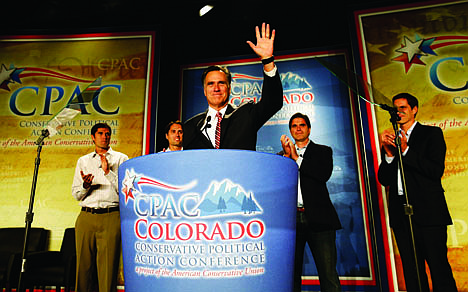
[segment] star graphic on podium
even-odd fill
[[[135,199],[134,198],[133,191],[135,191],[134,183],[137,177],[133,172],[133,170],[130,174],[129,170],[126,170],[126,173],[122,183],[123,184],[122,191],[125,195],[125,203],[127,204],[129,198]]]

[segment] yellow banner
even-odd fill
[[[358,16],[358,23],[361,54],[366,62],[365,74],[372,86],[388,98],[388,104],[391,104],[391,98],[398,93],[407,92],[417,97],[420,105],[416,120],[422,123],[440,127],[443,131],[447,146],[445,172],[442,180],[445,191],[445,195],[454,224],[448,228],[449,259],[460,291],[467,291],[468,281],[468,213],[466,207],[468,200],[466,189],[468,170],[468,139],[466,134],[468,129],[468,68],[465,63],[468,58],[468,28],[466,20],[467,1],[436,5],[363,13]],[[378,136],[384,129],[391,128],[388,112],[376,109],[374,117],[378,128],[375,138],[378,145]],[[395,261],[398,267],[398,252],[395,246]],[[404,288],[402,279],[398,279],[400,290]]]
[[[102,34],[47,37],[43,36],[0,38],[0,193],[0,227],[24,227],[31,191],[37,148],[36,141],[49,121],[73,99],[79,96],[85,89],[94,91],[95,97],[90,103],[79,106],[81,113],[61,127],[56,135],[45,139],[42,149],[35,198],[33,227],[42,227],[51,230],[50,250],[59,250],[65,228],[74,226],[79,210],[78,202],[71,196],[71,186],[77,158],[95,149],[89,131],[96,122],[107,122],[112,128],[111,148],[126,154],[131,158],[145,153],[147,112],[151,82],[152,57],[154,38],[152,33],[131,34]],[[99,86],[87,87],[101,77]]]

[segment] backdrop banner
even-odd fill
[[[298,168],[295,162],[279,155],[239,150],[189,150],[183,151],[158,153],[130,159],[119,167],[119,182],[123,256],[124,262],[125,291],[147,291],[157,286],[159,291],[225,291],[292,291],[293,277]]]
[[[359,11],[355,13],[357,37],[356,41],[359,51],[362,75],[366,82],[372,85],[374,101],[391,105],[391,98],[400,93],[407,92],[418,98],[419,104],[416,119],[419,123],[440,127],[443,132],[446,144],[445,169],[442,181],[446,200],[453,222],[447,229],[447,254],[459,291],[468,291],[468,212],[466,206],[468,202],[466,189],[468,173],[468,126],[467,67],[465,63],[468,57],[468,34],[467,17],[468,1],[436,1],[395,7],[388,7]],[[389,113],[366,104],[366,111],[369,135],[368,140],[372,154],[368,158],[373,160],[376,173],[380,162],[380,136],[383,131],[392,127]],[[392,291],[406,291],[401,262],[400,253],[392,235],[387,219],[387,213],[381,212],[382,229],[387,229],[388,247],[388,265],[392,267],[395,286]],[[380,199],[380,210],[387,210],[387,192],[380,184],[376,191]],[[375,96],[383,96],[387,98],[378,100]]]
[[[256,151],[267,153],[277,153],[282,150],[280,139],[283,134],[291,137],[288,125],[290,117],[298,111],[309,116],[311,124],[310,139],[316,143],[330,146],[333,151],[333,172],[327,184],[332,202],[337,212],[343,228],[336,232],[337,258],[337,269],[340,279],[341,285],[350,290],[357,289],[361,291],[375,291],[378,277],[374,264],[378,260],[372,241],[381,241],[380,231],[374,232],[371,210],[367,201],[370,195],[365,184],[367,173],[363,165],[367,159],[361,153],[359,121],[356,117],[357,110],[356,99],[351,90],[321,63],[325,61],[344,68],[349,68],[347,51],[342,50],[300,52],[274,56],[283,87],[283,107],[258,130]],[[185,121],[191,117],[206,110],[208,106],[203,91],[201,76],[203,72],[209,65],[220,64],[227,67],[231,71],[232,79],[229,103],[234,106],[247,102],[260,100],[263,83],[262,65],[257,58],[251,59],[221,60],[188,65],[182,68],[181,99],[181,120]],[[304,254],[302,283],[304,289],[313,291],[320,290],[317,269],[310,249],[306,246]]]

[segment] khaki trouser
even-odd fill
[[[120,213],[116,211],[110,213],[100,214],[92,214],[81,210],[75,224],[77,262],[76,285],[75,292],[88,292],[93,291],[93,276],[96,270],[97,273],[99,292],[115,292],[117,289],[117,277],[119,265],[121,240],[120,219]]]

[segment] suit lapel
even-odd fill
[[[221,132],[220,143],[222,146],[224,138],[230,123],[232,114],[234,113],[234,108],[229,104],[228,103],[227,108],[221,123]]]
[[[201,131],[202,128],[207,115],[208,109],[201,115],[200,114],[200,119],[197,123],[196,128]]]
[[[413,145],[417,143],[419,143],[417,142],[422,140],[418,137],[422,134],[423,130],[423,129],[420,123],[417,123],[413,129],[410,136],[408,143],[409,146]]]
[[[201,143],[203,144],[203,148],[213,148],[212,144],[211,143],[207,137],[206,137],[202,131],[202,129],[204,125],[208,111],[208,109],[201,115],[200,116],[200,120],[197,122],[196,127],[199,133],[200,136],[201,134]]]

